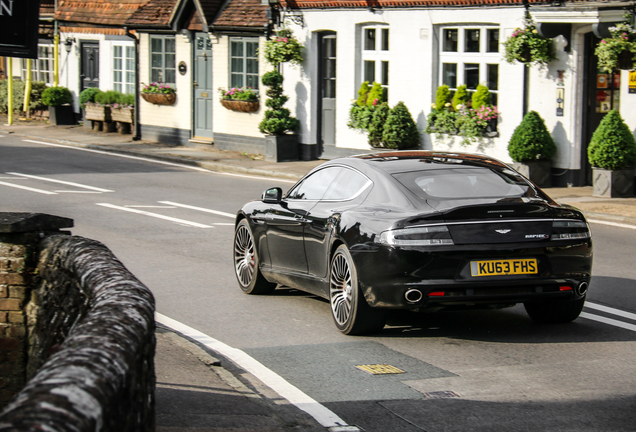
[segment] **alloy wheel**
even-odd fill
[[[246,287],[251,284],[255,276],[255,261],[254,244],[251,232],[245,225],[240,225],[237,229],[235,237],[234,254],[235,270],[239,281],[242,286]]]
[[[334,318],[339,325],[344,326],[349,319],[352,311],[353,299],[353,289],[351,272],[348,260],[342,253],[337,253],[333,260],[331,271],[330,284],[330,301]]]

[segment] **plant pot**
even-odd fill
[[[104,106],[86,106],[85,110],[86,112],[86,119],[96,121],[111,121],[111,108]]]
[[[49,106],[49,123],[53,125],[72,125],[76,124],[75,118],[75,114],[72,106]]]
[[[520,58],[522,62],[527,63],[531,62],[532,60],[531,50],[530,47],[525,46],[519,55],[519,59]]]
[[[627,50],[623,50],[617,57],[617,68],[623,70],[630,70],[634,69],[634,63],[633,59],[634,55],[631,51]]]
[[[620,197],[630,197],[634,195],[634,168],[619,170],[609,170],[593,167],[593,197],[613,198]]]
[[[124,108],[111,108],[111,117],[112,121],[127,123],[134,123],[134,109]]]
[[[299,157],[298,142],[298,135],[294,134],[286,135],[267,135],[265,138],[265,160],[272,162],[297,161]]]
[[[513,168],[539,187],[544,188],[551,187],[551,160],[539,160],[533,161],[519,163],[519,162],[511,164]]]
[[[176,100],[176,93],[148,93],[140,92],[143,99],[150,103],[158,105],[173,105]]]
[[[256,112],[259,108],[259,101],[249,101],[233,100],[221,99],[222,106],[229,110],[248,113]]]

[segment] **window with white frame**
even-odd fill
[[[370,84],[374,82],[380,83],[385,90],[388,91],[389,79],[389,27],[384,25],[367,25],[362,27],[362,53],[361,57],[362,65],[362,75],[363,81],[368,81]]]
[[[53,44],[38,45],[38,59],[31,61],[31,79],[34,81],[41,81],[51,85],[53,82]],[[21,77],[25,81],[27,77],[27,59],[21,59],[21,66],[22,70]]]
[[[258,38],[230,38],[230,87],[249,87],[258,89],[259,85],[258,41]]]
[[[488,26],[471,25],[467,26],[442,27],[440,41],[440,81],[440,85],[448,85],[453,92],[458,86],[466,85],[469,90],[475,90],[478,84],[487,85],[492,95],[492,103],[497,105],[498,91],[499,64],[501,57],[499,50],[500,31],[498,27]]]
[[[174,85],[176,82],[176,44],[174,36],[164,35],[154,35],[150,37],[150,46],[151,52],[150,78],[151,82],[160,82]]]
[[[129,94],[135,94],[135,46],[113,45],[113,86],[114,90]]]

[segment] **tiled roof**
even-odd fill
[[[137,26],[151,26],[155,27],[170,26],[170,21],[179,0],[145,0],[148,2],[139,8],[126,20],[126,24]]]
[[[148,2],[148,0],[97,0],[92,2],[68,0],[59,0],[58,7],[55,17],[58,20],[67,23],[109,26],[122,26],[126,20],[142,6]]]
[[[199,0],[199,3],[203,12],[204,18],[205,16],[205,21],[208,25],[213,24],[215,18],[218,14],[220,10],[223,6],[224,2],[223,0]]]
[[[264,28],[268,23],[266,15],[267,6],[261,4],[260,0],[231,0],[216,21],[208,23],[218,27],[249,28]]]
[[[281,0],[281,5],[292,8],[357,8],[380,7],[401,7],[418,6],[439,7],[462,6],[499,6],[522,5],[524,0]],[[554,2],[550,0],[529,0],[527,3],[537,5],[549,5]],[[593,2],[589,0],[566,0],[565,3],[574,2],[598,3],[598,4],[611,2],[611,0],[600,0]],[[626,0],[622,3],[628,3]]]

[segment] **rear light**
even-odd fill
[[[450,245],[454,244],[449,231],[445,225],[438,225],[440,226],[418,227],[391,230],[382,232],[380,238],[380,243],[390,246],[425,246]]]
[[[572,287],[568,286],[560,286],[559,289],[561,291],[569,291],[573,290]]]
[[[553,221],[552,228],[552,233],[551,240],[569,240],[586,239],[591,237],[589,227],[586,222],[577,220],[576,221],[572,220],[568,221]]]

